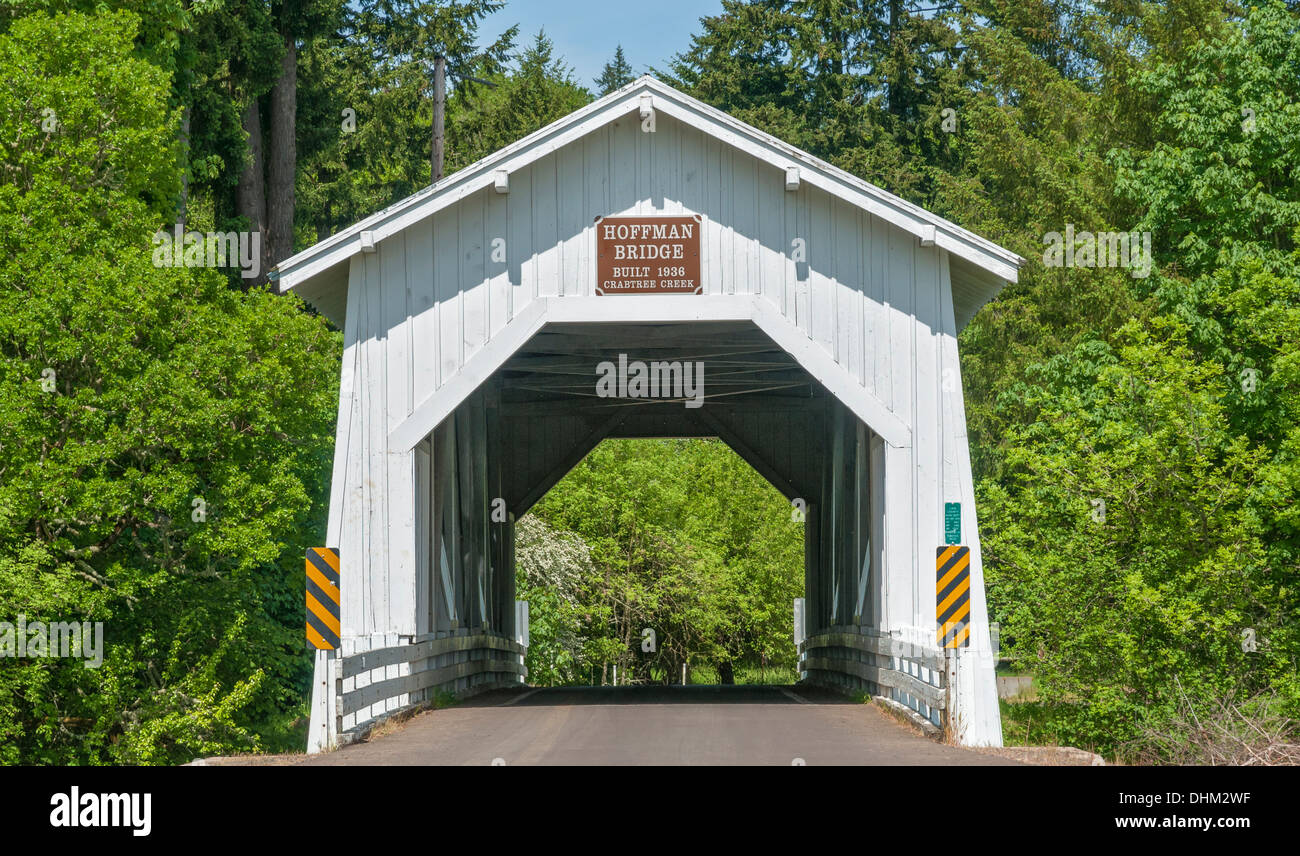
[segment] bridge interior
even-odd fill
[[[719,437],[805,514],[805,635],[842,626],[877,628],[880,609],[880,525],[883,449],[872,431],[751,322],[699,322],[654,324],[548,324],[473,393],[416,448],[418,612],[422,639],[490,633],[513,639],[520,635],[514,603],[514,522],[606,437]],[[698,363],[702,374],[702,396],[603,397],[596,391],[600,365],[616,366],[633,362]],[[501,681],[502,676],[484,672],[460,679],[464,689]],[[870,689],[864,681],[853,679],[851,686]]]

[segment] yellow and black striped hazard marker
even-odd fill
[[[309,642],[319,650],[336,650],[340,644],[340,562],[337,550],[329,548],[308,548],[306,552],[306,635]]]
[[[970,630],[969,623],[970,602],[969,547],[952,545],[937,548],[937,585],[936,614],[938,626],[938,640],[941,647],[946,648],[968,647]]]

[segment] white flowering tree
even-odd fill
[[[526,660],[532,685],[557,685],[578,681],[583,645],[580,622],[580,595],[582,584],[596,572],[588,545],[576,534],[556,530],[532,514],[523,516],[516,524],[516,597],[530,603],[530,645]]]

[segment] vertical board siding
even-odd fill
[[[489,340],[502,331],[510,319],[509,311],[510,297],[509,263],[507,225],[508,221],[508,202],[505,196],[493,192],[486,195],[484,203],[484,255],[486,271],[486,298],[488,306],[485,338]],[[501,247],[501,242],[507,242],[505,248]]]
[[[531,208],[531,233],[530,238],[536,263],[534,287],[534,294],[538,296],[556,296],[560,295],[559,236],[558,212],[559,204],[556,170],[556,156],[552,155],[538,161],[526,170],[532,177],[533,193]],[[472,283],[462,287],[473,287]]]
[[[835,333],[835,358],[852,376],[857,383],[862,384],[860,333],[861,313],[861,293],[859,284],[862,280],[858,248],[860,223],[857,212],[837,204],[832,221],[835,252],[833,275],[833,294]]]
[[[326,546],[339,547],[343,573],[360,572],[363,566],[353,558],[361,556],[361,536],[363,525],[364,450],[361,446],[363,415],[361,396],[364,379],[361,374],[363,345],[360,332],[363,315],[361,302],[364,294],[364,262],[360,256],[351,259],[349,273],[348,310],[344,328],[345,347],[343,355],[328,529]],[[361,613],[360,585],[344,583],[341,588],[341,630],[344,637],[359,635],[368,626]]]
[[[941,386],[942,412],[942,501],[959,501],[962,507],[961,522],[964,542],[970,546],[970,598],[973,648],[976,654],[961,674],[962,690],[958,698],[962,717],[967,724],[964,739],[975,744],[1002,745],[1002,735],[995,675],[996,662],[992,655],[986,592],[964,407],[964,388],[961,377],[948,254],[944,251],[938,258],[940,293],[937,338],[941,377],[947,377]],[[979,652],[988,652],[988,656],[979,656]]]
[[[379,451],[387,471],[384,495],[384,515],[387,525],[383,533],[388,542],[379,548],[387,560],[388,571],[383,589],[374,593],[376,614],[388,616],[386,629],[407,634],[415,634],[415,577],[414,514],[404,498],[414,494],[413,455],[388,453],[385,433]],[[407,274],[406,233],[391,237],[387,251],[380,258],[379,270],[382,313],[379,330],[374,331],[382,353],[382,381],[385,417],[381,424],[384,433],[396,426],[413,408],[411,334],[413,324],[409,283]]]
[[[611,195],[608,204],[608,211],[592,213],[593,219],[601,214],[631,213],[639,210],[637,190],[636,156],[640,133],[633,119],[629,118],[614,123],[605,130],[609,140],[609,150],[605,168]],[[600,169],[599,164],[591,164],[595,168]]]
[[[434,245],[433,220],[429,219],[415,225],[405,233],[406,271],[411,317],[410,325],[411,401],[418,404],[418,391],[436,388],[438,380],[438,317],[433,273]]]
[[[511,319],[525,309],[535,295],[534,285],[536,276],[535,251],[531,237],[531,219],[516,212],[532,212],[532,171],[525,171],[510,178],[510,193],[500,201],[503,207],[507,234],[506,251],[509,265],[510,299],[508,314]]]
[[[573,295],[584,293],[581,286],[583,265],[587,254],[586,244],[588,223],[583,222],[588,200],[585,192],[586,174],[586,146],[580,143],[563,149],[555,155],[557,166],[557,222],[558,228],[557,241],[559,273],[558,294]]]
[[[380,276],[381,257],[374,253],[364,261],[365,285],[363,292],[364,316],[363,348],[362,353],[364,457],[364,505],[367,521],[363,534],[364,545],[360,553],[368,564],[361,611],[368,628],[386,627],[388,616],[382,606],[388,583],[387,541],[387,469],[385,460],[386,386],[384,374],[384,341],[380,339],[383,317],[382,303],[383,291]]]
[[[940,492],[942,443],[939,433],[941,429],[939,403],[941,383],[938,367],[938,337],[935,330],[939,323],[940,285],[938,279],[937,252],[916,252],[914,256],[912,343],[914,388],[913,437],[915,467],[914,480],[916,515],[913,526],[915,546],[917,591],[918,603],[923,602],[930,588],[922,581],[933,563],[928,558],[942,541],[940,518],[942,503]]]
[[[806,237],[808,241],[808,284],[810,299],[810,324],[808,330],[814,340],[831,355],[835,357],[834,327],[836,320],[834,316],[834,285],[832,272],[835,260],[834,237],[832,228],[831,201],[829,195],[822,193],[810,193],[809,228]]]
[[[462,298],[463,314],[463,348],[461,364],[473,356],[487,341],[488,294],[490,290],[486,282],[486,273],[489,249],[484,239],[484,216],[487,198],[492,191],[476,195],[458,207],[458,246],[460,262],[459,281],[464,289]],[[464,286],[473,283],[472,287]]]
[[[431,218],[433,235],[432,280],[436,303],[431,311],[437,314],[435,351],[438,356],[438,384],[442,385],[455,375],[462,362],[461,310],[460,305],[462,290],[459,282],[456,209],[440,211]],[[386,241],[379,248],[380,253],[387,252]],[[427,391],[422,389],[416,392],[417,399]]]

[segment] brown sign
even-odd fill
[[[701,215],[656,216],[619,216],[598,218],[595,225],[597,236],[597,295],[649,293],[701,294],[700,263]]]

